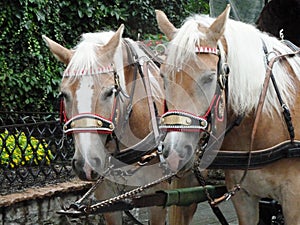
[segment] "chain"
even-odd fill
[[[110,206],[119,201],[129,198],[131,198],[140,193],[162,182],[170,179],[177,174],[168,170],[168,172],[164,164],[162,164],[163,170],[164,168],[165,173],[169,172],[168,174],[154,181],[144,185],[136,188],[123,194],[111,198],[92,205],[87,205],[82,203],[89,198],[96,189],[104,180],[106,175],[110,173],[113,173],[112,168],[112,167],[107,168],[107,169],[104,173],[82,197],[74,203],[73,203],[68,207],[63,207],[62,206],[63,210],[59,212],[62,214],[71,215],[82,215],[91,213],[95,213],[102,207],[106,207]],[[127,176],[130,174],[126,174]]]
[[[83,197],[76,201],[75,204],[80,204],[92,194],[100,184],[104,181],[105,177],[103,176],[101,176],[93,185],[83,196]]]
[[[196,159],[193,166],[193,171],[195,175],[197,180],[202,187],[203,187],[208,200],[211,202],[213,201],[213,200],[209,193],[207,187],[206,189],[206,184],[205,179],[202,175],[200,169],[200,163],[202,156],[204,152],[204,148],[203,147],[199,147],[196,151],[195,156]]]
[[[106,207],[112,205],[117,202],[123,200],[127,198],[131,198],[140,193],[158,184],[171,178],[177,174],[175,173],[171,173],[167,175],[165,175],[165,176],[147,184],[134,189],[118,196],[105,200],[90,206],[84,209],[85,212],[88,213],[94,213],[99,209],[102,207]]]
[[[85,193],[83,197],[82,197],[74,203],[70,204],[71,205],[67,207],[63,206],[62,207],[63,214],[78,214],[78,212],[86,211],[84,210],[88,207],[84,204],[82,204],[84,200],[85,200],[94,192],[98,185],[99,185],[103,182],[104,178],[102,175],[91,188]],[[71,211],[74,210],[76,211]]]

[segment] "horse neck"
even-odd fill
[[[256,114],[254,109],[253,111],[245,116],[240,124],[236,126],[225,135],[223,143],[221,148],[222,150],[245,151],[249,151],[251,147],[251,140],[253,137],[253,143],[251,151],[261,150],[272,147],[290,139],[289,133],[282,114],[275,113],[271,116],[266,114],[262,112],[257,128],[254,128],[254,123]],[[296,104],[291,110],[292,119],[295,130],[296,138],[299,140],[300,129],[299,128],[300,115],[299,117],[296,111],[300,106],[300,98],[298,98]],[[229,109],[227,113],[227,124],[230,125],[238,118],[238,115],[231,113],[233,112]],[[253,128],[255,131],[253,136]]]

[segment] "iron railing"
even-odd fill
[[[17,191],[27,187],[44,185],[48,183],[55,183],[64,181],[74,177],[71,166],[71,159],[74,152],[71,135],[63,138],[62,126],[60,122],[58,113],[46,113],[36,112],[32,113],[18,112],[0,112],[0,194],[5,194]]]

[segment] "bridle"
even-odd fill
[[[65,110],[63,98],[62,97],[60,113],[61,120],[64,124],[63,129],[64,134],[85,133],[95,133],[108,135],[106,142],[107,143],[112,139],[115,143],[115,148],[112,155],[121,161],[128,164],[137,163],[146,155],[154,151],[159,142],[160,136],[156,118],[158,117],[155,102],[152,98],[151,91],[149,91],[148,62],[141,58],[140,57],[130,42],[123,38],[127,52],[128,60],[129,65],[133,66],[133,76],[131,88],[127,94],[122,88],[120,84],[119,76],[113,65],[112,65],[105,70],[99,70],[100,72],[90,75],[98,75],[102,73],[112,73],[114,77],[114,99],[110,117],[109,118],[93,113],[88,112],[75,115],[70,118],[67,118],[66,110]],[[131,115],[133,104],[133,97],[134,97],[138,74],[139,74],[143,83],[147,96],[148,103],[153,131],[149,133],[146,137],[136,144],[125,149],[120,150],[120,141],[125,131],[125,128]],[[121,102],[125,103],[121,106]]]
[[[91,133],[108,134],[112,134],[115,128],[115,122],[118,117],[118,105],[120,100],[119,96],[121,92],[125,96],[124,92],[120,86],[119,77],[118,73],[115,70],[113,65],[101,68],[100,67],[96,74],[86,74],[82,76],[91,76],[104,74],[113,73],[115,85],[114,90],[114,97],[112,110],[110,118],[107,118],[97,114],[88,112],[86,113],[80,113],[69,118],[68,118],[66,113],[64,100],[65,99],[61,98],[60,111],[61,119],[64,124],[63,129],[64,134],[81,133]],[[63,76],[68,76],[67,74]]]
[[[220,50],[220,47],[223,51],[219,44],[218,48],[206,47],[200,46],[195,49],[196,54],[211,54],[219,56],[218,67],[218,76],[216,89],[213,97],[207,110],[204,115],[195,115],[195,114],[180,110],[171,110],[166,112],[161,116],[160,125],[160,129],[167,132],[173,131],[182,132],[203,132],[208,133],[212,126],[210,126],[212,119],[216,119],[222,122],[223,116],[218,111],[220,104],[224,104],[226,103],[227,80],[229,72],[229,68],[223,55]],[[211,118],[213,114],[215,118]],[[224,105],[222,107],[225,109]]]

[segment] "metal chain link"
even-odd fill
[[[147,184],[139,187],[120,195],[100,202],[90,206],[84,209],[85,212],[88,213],[94,213],[99,209],[102,207],[106,207],[112,205],[117,202],[123,200],[127,198],[131,198],[140,193],[158,184],[171,178],[177,174],[175,173],[171,173],[167,175],[165,175],[165,176]]]
[[[202,156],[204,152],[204,148],[200,147],[196,150],[195,157],[196,159],[193,166],[193,171],[197,180],[202,187],[203,187],[208,200],[211,202],[213,201],[213,200],[209,193],[207,188],[206,187],[206,183],[205,179],[202,175],[200,169],[200,163]]]

